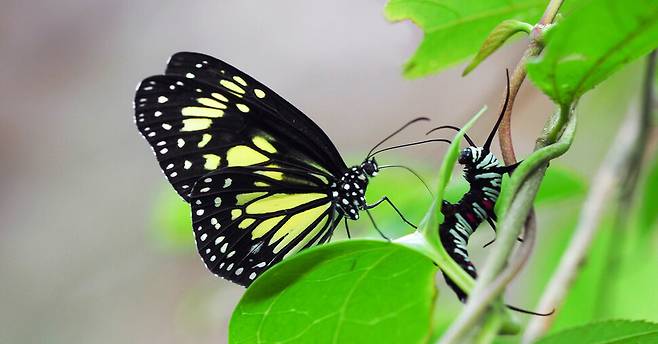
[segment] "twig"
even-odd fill
[[[528,46],[524,52],[522,57],[516,66],[512,74],[510,84],[510,100],[504,114],[503,120],[499,129],[499,141],[504,162],[508,165],[516,163],[516,159],[511,134],[511,115],[516,97],[527,74],[526,63],[528,59],[539,55],[543,49],[543,45],[540,41],[542,29],[553,22],[562,4],[563,0],[551,0],[544,13],[532,32]]]
[[[569,245],[564,254],[539,303],[539,309],[558,309],[586,257],[588,250],[600,224],[601,219],[605,212],[605,207],[610,197],[617,188],[623,184],[625,179],[631,172],[633,162],[642,152],[641,140],[642,132],[646,130],[647,109],[651,108],[645,104],[652,103],[651,99],[645,99],[642,113],[631,112],[624,121],[601,166],[591,185],[591,189],[584,204],[576,229]],[[528,325],[526,331],[523,336],[522,343],[531,343],[538,339],[550,326],[555,315],[552,316],[532,319]],[[650,62],[647,69],[650,70],[654,68],[656,62]],[[652,91],[648,92],[645,88],[645,97],[652,97]],[[655,59],[655,54],[651,54],[650,61]],[[649,77],[653,79],[653,70]]]

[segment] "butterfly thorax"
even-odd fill
[[[331,185],[330,190],[332,196],[334,200],[334,206],[339,213],[353,220],[359,219],[359,211],[366,207],[365,193],[370,178],[376,175],[378,171],[378,167],[374,159],[369,159],[360,165],[352,167],[343,174],[336,182]]]

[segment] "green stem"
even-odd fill
[[[568,119],[568,115],[570,112],[570,105],[561,105],[560,108],[559,115],[555,124],[548,133],[547,138],[548,142],[555,142],[563,129]]]
[[[478,334],[474,341],[475,344],[487,344],[492,342],[498,334],[499,330],[502,325],[502,319],[498,312],[495,312],[499,314],[492,314],[489,316],[487,318],[480,329]]]

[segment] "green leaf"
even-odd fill
[[[569,105],[627,63],[650,52],[658,46],[658,2],[651,0],[618,1],[614,0],[592,0],[573,11],[571,15],[566,17],[554,27],[546,33],[545,41],[546,47],[542,56],[529,62],[527,66],[529,76],[537,86],[559,104]]]
[[[587,185],[584,179],[574,171],[566,167],[557,165],[551,165],[547,170],[541,184],[535,200],[535,206],[544,206],[556,202],[584,196],[587,189]],[[500,198],[496,205],[496,212],[500,211],[499,207],[501,207],[510,196],[509,193],[510,179],[506,174],[503,178]]]
[[[553,202],[584,196],[587,189],[587,184],[584,178],[571,169],[563,166],[555,165],[551,165],[547,170],[535,200],[535,205],[542,205]]]
[[[195,246],[192,231],[191,215],[189,205],[179,195],[173,192],[168,185],[156,197],[151,215],[150,235],[158,248],[168,251],[183,251],[194,250]]]
[[[543,338],[536,343],[539,344],[552,344],[573,343],[602,344],[606,343],[623,344],[650,344],[658,342],[658,324],[640,321],[618,320],[601,322],[591,324],[566,330]]]
[[[496,26],[487,37],[481,47],[477,54],[463,72],[461,76],[465,76],[478,66],[483,61],[492,54],[507,41],[510,37],[519,32],[523,32],[530,33],[533,27],[532,25],[527,23],[516,20],[505,20]]]
[[[247,291],[234,311],[229,327],[229,343],[423,343],[429,335],[433,301],[436,294],[434,279],[436,268],[426,256],[403,246],[388,242],[365,240],[351,240],[314,247],[274,266],[256,280]]]
[[[423,40],[413,56],[405,65],[404,75],[409,78],[422,77],[449,67],[476,53],[489,32],[497,25],[504,20],[511,19],[528,22],[536,22],[540,16],[547,0],[390,0],[385,7],[385,15],[388,20],[397,21],[409,19],[422,28],[425,34]]]
[[[658,154],[649,168],[649,171],[645,181],[645,185],[642,192],[642,196],[640,204],[639,220],[640,232],[645,234],[650,232],[656,225],[658,221]]]

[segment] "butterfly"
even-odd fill
[[[332,142],[319,126],[300,111],[266,86],[223,61],[200,53],[180,52],[170,57],[165,73],[144,79],[137,87],[134,103],[136,126],[152,148],[164,174],[177,193],[191,206],[193,229],[198,252],[208,269],[219,276],[246,287],[269,267],[300,250],[327,242],[342,219],[357,220],[361,209],[365,211],[385,202],[391,205],[406,222],[413,226],[397,209],[387,196],[372,204],[366,204],[365,195],[369,180],[381,169],[373,156],[380,152],[408,145],[395,146],[374,151],[378,146],[410,124],[428,118],[416,118],[374,146],[361,164],[348,167]]]

